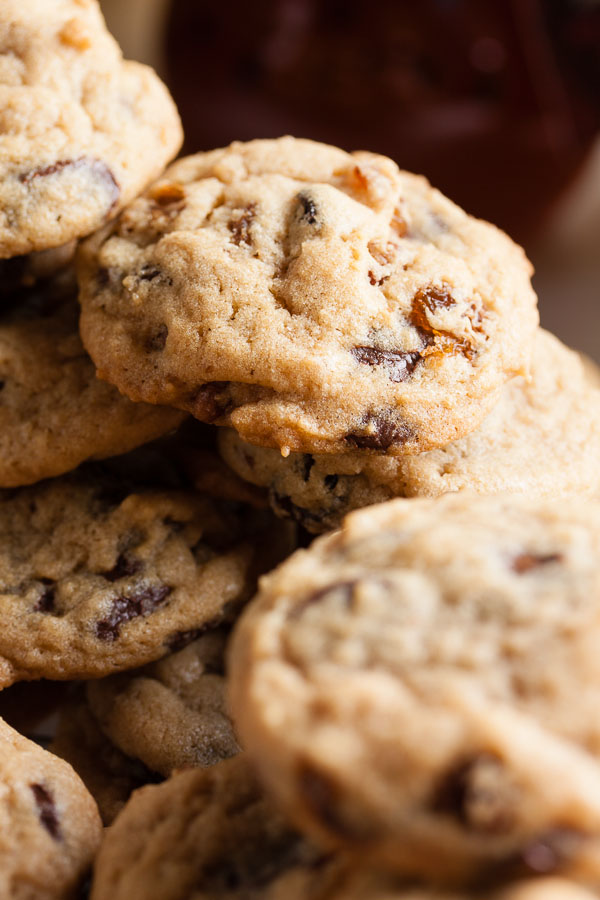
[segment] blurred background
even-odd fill
[[[127,56],[155,65],[170,87],[181,113],[186,134],[185,152],[208,149],[238,140],[291,134],[333,143],[348,149],[368,149],[390,155],[401,167],[421,173],[467,211],[496,223],[523,245],[537,268],[534,283],[539,296],[542,322],[569,344],[600,359],[600,0],[259,0],[103,0],[104,16]]]

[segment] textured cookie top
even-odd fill
[[[178,114],[166,89],[150,68],[123,60],[117,44],[107,32],[96,0],[3,0],[0,19],[0,257],[8,257],[56,246],[95,230],[155,178],[180,147],[182,135]]]
[[[299,823],[323,839],[401,870],[446,879],[467,879],[485,872],[562,871],[597,880],[600,869],[600,733],[596,712],[600,698],[597,645],[600,632],[600,504],[593,501],[538,501],[516,496],[486,497],[463,493],[434,500],[397,500],[349,515],[340,530],[297,553],[268,577],[235,632],[230,655],[233,715],[243,745],[250,751],[262,776]]]
[[[43,677],[66,679],[107,675],[155,660],[198,634],[198,630],[229,617],[252,593],[264,553],[260,542],[274,543],[262,533],[266,519],[238,506],[219,502],[189,491],[162,489],[140,481],[131,483],[98,465],[33,486],[0,493],[0,652],[0,684]]]
[[[177,427],[184,417],[173,409],[145,404],[134,404],[112,387],[96,378],[95,367],[83,347],[78,332],[78,307],[75,287],[68,271],[55,279],[15,293],[0,300],[0,487],[10,487],[27,484],[71,470],[87,459],[97,459],[126,452]]]
[[[485,494],[516,492],[538,497],[600,495],[600,390],[591,386],[578,354],[570,351],[548,332],[540,330],[536,337],[530,381],[519,375],[504,387],[499,402],[475,432],[444,447],[413,456],[391,457],[360,453],[316,455],[293,453],[284,459],[278,451],[257,447],[242,440],[233,429],[220,429],[220,450],[235,472],[252,483],[269,488],[271,504],[276,513],[296,519],[312,532],[321,532],[335,528],[349,511],[397,496],[436,496],[457,490],[472,490]]]
[[[212,765],[235,754],[239,750],[225,706],[224,654],[226,635],[225,630],[213,629],[179,651],[141,669],[88,683],[87,698],[92,712],[104,733],[128,756],[139,760],[149,769],[167,776],[175,769]]]
[[[72,897],[90,865],[101,840],[102,827],[95,803],[71,767],[67,764],[20,735],[0,719],[0,895],[7,900],[61,900]]]
[[[447,443],[474,429],[496,399],[503,382],[528,367],[532,334],[537,323],[536,299],[529,282],[531,269],[521,249],[492,226],[469,217],[421,178],[399,170],[390,159],[367,153],[350,154],[326,145],[288,138],[239,144],[179,161],[107,231],[92,238],[81,250],[82,337],[102,376],[134,399],[175,405],[206,421],[232,425],[244,438],[263,446],[319,452],[370,450],[392,453],[416,452]]]
[[[325,886],[319,869],[327,860],[288,826],[264,795],[242,755],[207,769],[196,769],[177,774],[162,785],[146,787],[136,792],[107,834],[96,862],[90,900],[214,900],[291,900],[296,896],[314,900],[323,895],[314,890],[296,894],[291,889],[298,878],[308,889],[308,882]]]

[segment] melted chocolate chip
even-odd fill
[[[122,625],[135,618],[147,616],[156,610],[162,604],[172,591],[172,587],[162,584],[142,587],[126,596],[118,596],[114,598],[112,608],[108,616],[104,619],[97,622],[95,630],[98,638],[103,641],[112,642],[118,638]]]
[[[120,187],[112,171],[103,161],[88,157],[81,157],[76,159],[59,160],[52,164],[31,170],[20,175],[18,180],[23,184],[28,185],[41,178],[45,178],[58,174],[66,169],[87,169],[95,179],[101,181],[109,195],[110,202],[107,211],[107,217],[112,212],[120,197]]]
[[[247,206],[241,215],[236,219],[231,219],[228,223],[228,227],[232,235],[232,242],[238,246],[242,244],[248,246],[252,246],[251,230],[251,226],[256,214],[256,204],[252,203]]]
[[[502,762],[499,758],[490,754],[482,753],[477,756],[461,761],[445,775],[437,787],[431,804],[434,811],[451,816],[467,829],[488,834],[500,834],[508,832],[515,822],[506,795],[507,783]]]
[[[131,576],[139,572],[142,567],[142,562],[138,559],[122,554],[118,558],[114,567],[108,571],[101,574],[108,581],[113,582],[123,578]]]
[[[513,562],[512,567],[513,571],[519,574],[524,574],[536,568],[549,564],[562,562],[563,557],[560,553],[556,553],[545,555],[539,555],[527,553],[523,553],[516,557]]]
[[[38,810],[39,817],[42,824],[51,836],[56,840],[61,840],[61,835],[58,817],[56,807],[51,793],[42,785],[38,783],[34,783],[30,785]]]
[[[392,351],[366,346],[355,346],[350,351],[353,357],[361,364],[373,366],[384,366],[390,381],[397,383],[405,382],[412,374],[423,357],[420,351]]]
[[[314,457],[310,454],[303,454],[302,461],[302,473],[303,481],[306,482],[309,480],[311,471],[315,463]]]
[[[216,381],[204,384],[197,390],[192,399],[193,415],[202,421],[211,423],[227,413],[232,407],[231,401],[227,393],[229,386],[229,382],[223,381]]]
[[[161,324],[155,332],[147,337],[145,344],[146,349],[150,352],[159,352],[163,350],[166,344],[168,333],[168,328],[166,324]]]
[[[358,449],[371,449],[379,451],[384,451],[394,444],[403,444],[415,438],[415,434],[407,424],[400,424],[389,421],[379,415],[370,415],[364,419],[364,430],[348,433],[345,437],[346,442]]]
[[[40,581],[44,587],[33,610],[37,612],[48,613],[53,612],[54,608],[56,595],[56,583],[50,579],[41,578]]]
[[[317,224],[318,220],[318,211],[316,203],[308,194],[300,193],[297,198],[302,210],[300,218],[308,224],[311,225]]]

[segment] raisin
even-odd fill
[[[18,180],[23,184],[28,185],[40,178],[46,178],[57,174],[66,169],[87,169],[95,179],[100,180],[106,188],[110,201],[107,211],[107,217],[111,214],[118,202],[120,195],[120,187],[112,171],[103,161],[88,157],[82,157],[75,159],[59,160],[52,164],[34,169],[20,175]]]
[[[42,785],[38,783],[34,783],[30,785],[38,809],[40,821],[47,831],[56,840],[60,840],[62,836],[60,830],[56,807],[51,793]]]
[[[108,581],[113,582],[123,578],[131,576],[139,572],[142,567],[142,562],[132,557],[129,557],[122,553],[118,558],[114,567],[108,571],[101,574]]]
[[[241,216],[236,219],[231,219],[228,223],[228,227],[232,235],[233,242],[238,246],[242,244],[248,246],[252,246],[251,229],[251,224],[256,215],[256,204],[252,203],[245,208]]]
[[[380,451],[389,449],[393,444],[404,444],[416,437],[409,425],[391,422],[380,415],[370,415],[364,418],[364,430],[348,433],[345,437],[346,442],[358,449],[371,449]]]
[[[171,587],[163,584],[144,586],[127,596],[118,596],[114,598],[111,611],[106,618],[97,622],[95,630],[98,638],[103,641],[112,642],[118,638],[122,625],[135,618],[147,616],[153,612],[162,604],[172,591]]]
[[[199,388],[192,398],[193,415],[202,421],[212,423],[231,409],[232,405],[227,393],[229,382],[223,381],[207,382]]]
[[[519,574],[524,574],[535,568],[556,562],[559,563],[562,561],[562,554],[556,553],[545,555],[539,555],[527,553],[523,553],[516,557],[513,562],[512,567],[513,571]]]
[[[161,324],[154,333],[148,336],[145,342],[145,346],[148,352],[159,352],[163,350],[166,344],[168,333],[168,328],[166,324]]]
[[[506,795],[506,780],[503,776],[503,766],[501,760],[492,754],[482,753],[477,756],[461,761],[445,775],[435,792],[432,807],[435,811],[450,815],[466,828],[475,831],[491,834],[506,833],[512,826],[514,821]]]
[[[409,319],[410,323],[417,329],[426,347],[430,348],[429,352],[423,355],[461,353],[470,360],[474,357],[475,351],[469,341],[459,338],[452,333],[435,329],[430,323],[426,311],[433,312],[441,308],[450,308],[456,302],[445,287],[440,288],[434,285],[430,285],[425,289],[419,289],[413,297]]]
[[[405,382],[412,374],[423,357],[421,351],[403,351],[385,350],[368,346],[358,346],[351,348],[350,353],[359,363],[374,366],[384,366],[390,381],[397,383]]]
[[[310,225],[318,224],[318,211],[316,203],[308,194],[300,193],[297,198],[302,208],[301,219]]]

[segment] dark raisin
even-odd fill
[[[51,793],[42,785],[38,783],[34,783],[30,785],[38,810],[40,820],[47,831],[56,840],[61,840],[61,835],[56,807]]]
[[[150,352],[158,352],[163,350],[166,344],[168,333],[168,328],[166,324],[161,324],[154,333],[148,336],[145,343],[146,349]]]
[[[216,381],[204,384],[194,394],[191,401],[191,410],[194,416],[202,421],[211,423],[227,413],[232,407],[231,401],[228,395],[229,382],[223,381]]]
[[[315,463],[314,455],[308,454],[303,454],[302,461],[302,473],[303,481],[306,482],[309,480],[311,471]]]
[[[562,554],[556,553],[545,555],[539,555],[527,553],[523,553],[516,557],[513,562],[512,567],[513,571],[520,575],[528,572],[533,569],[549,564],[562,562]]]
[[[324,477],[324,485],[328,490],[333,491],[337,485],[340,477],[336,474],[330,474]]]
[[[355,346],[350,351],[353,357],[361,364],[373,366],[383,366],[391,382],[400,383],[406,381],[412,374],[423,357],[420,351],[394,351],[365,346]]]
[[[510,798],[506,797],[507,785],[502,762],[499,758],[487,753],[482,753],[477,756],[461,761],[445,775],[435,790],[431,806],[437,812],[449,815],[456,819],[461,825],[470,830],[491,834],[499,834],[507,832],[515,822],[510,807]]]
[[[300,193],[297,198],[302,210],[301,215],[301,219],[311,226],[318,223],[318,210],[315,201],[308,195],[304,193]]]
[[[228,227],[232,235],[232,240],[238,247],[242,244],[248,246],[252,246],[251,229],[251,224],[256,215],[256,204],[252,203],[247,206],[239,217],[235,219],[231,219],[228,223]]]
[[[122,625],[135,618],[147,616],[156,610],[166,599],[172,591],[172,587],[162,584],[141,587],[127,596],[118,596],[114,598],[111,611],[106,618],[97,622],[95,630],[98,638],[103,641],[112,642],[118,638]]]
[[[87,169],[94,178],[101,181],[109,195],[110,202],[107,211],[107,216],[109,216],[118,202],[120,195],[120,187],[113,173],[105,163],[97,159],[86,157],[81,157],[76,159],[59,160],[52,164],[31,170],[20,175],[19,179],[22,184],[29,185],[38,179],[53,176],[68,168],[75,169]]]
[[[384,451],[395,444],[402,445],[414,439],[415,435],[410,426],[404,423],[394,423],[379,415],[369,415],[364,420],[364,430],[349,433],[344,437],[348,443],[358,449],[370,449],[380,451]]]
[[[101,574],[108,581],[113,582],[123,578],[131,576],[139,572],[142,567],[142,562],[139,560],[121,553],[114,567],[108,571]]]

